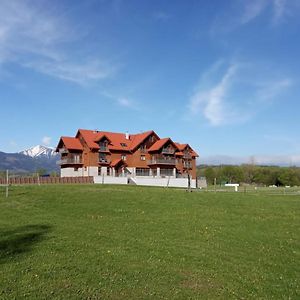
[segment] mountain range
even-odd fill
[[[27,149],[20,152],[18,153],[21,154],[35,158],[40,157],[46,157],[50,158],[58,156],[57,155],[54,148],[50,147],[42,146],[43,145],[38,145]]]
[[[54,171],[57,172],[59,171],[59,167],[56,163],[60,156],[56,153],[54,148],[52,148],[40,145],[38,145],[22,151],[18,153],[8,153],[0,152],[0,170],[9,170],[15,173],[32,173],[42,169],[49,173]]]
[[[59,167],[56,162],[58,161],[60,157],[58,153],[56,153],[54,148],[48,147],[42,145],[39,145],[26,149],[18,153],[5,153],[0,151],[0,170],[9,170],[15,173],[33,173],[40,169],[44,169],[48,173],[55,171],[55,172],[59,172]],[[237,165],[247,163],[254,163],[260,165],[296,166],[300,166],[300,155],[288,156],[253,156],[249,157],[217,155],[213,156],[201,157],[198,163],[209,165],[218,165],[222,164]]]

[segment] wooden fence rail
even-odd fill
[[[92,176],[86,177],[88,176],[84,177],[10,177],[8,181],[9,184],[16,185],[37,184],[89,184],[94,183],[93,177]],[[7,184],[6,179],[7,178],[0,178],[0,185],[4,185]]]

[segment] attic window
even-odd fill
[[[125,143],[121,143],[119,144],[123,147],[127,147],[127,144]]]

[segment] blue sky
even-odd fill
[[[75,135],[77,128],[82,128],[134,133],[153,129],[162,137],[170,136],[175,141],[190,143],[203,159],[222,155],[244,160],[252,156],[266,160],[281,159],[293,164],[300,163],[299,115],[300,45],[299,33],[300,17],[300,2],[296,0],[168,1],[70,1],[26,1],[2,0],[0,12],[0,98],[1,104],[0,151],[16,152],[37,144],[55,146],[61,135]]]

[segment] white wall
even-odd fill
[[[87,167],[85,171],[85,168],[78,168],[78,171],[76,171],[75,172],[74,167],[68,167],[66,168],[61,168],[60,173],[62,178],[63,177],[73,177],[90,176],[98,176],[98,167]]]
[[[169,178],[171,179],[165,178],[156,178],[150,177],[152,178],[140,177],[135,177],[134,180],[135,181],[137,185],[150,186],[157,186],[168,187],[166,186],[173,187],[179,187],[188,188],[188,179],[186,178]],[[196,180],[192,179],[194,180],[191,180],[191,188],[196,188]]]
[[[103,176],[94,176],[94,183],[118,184],[127,184],[127,177],[121,177]]]
[[[61,168],[61,177],[65,177],[88,176],[94,176],[94,183],[115,184],[127,184],[128,182],[127,177],[122,177],[102,176],[98,176],[98,167],[88,167],[86,171],[82,168],[78,168],[78,171],[74,171],[73,167],[68,168]],[[142,177],[134,177],[133,180],[137,185],[147,186],[176,187],[188,188],[188,178],[164,178]],[[196,188],[196,180],[191,179],[191,188]]]
[[[84,176],[98,176],[98,167],[87,167],[85,171],[84,172]]]
[[[75,171],[73,167],[70,167],[66,168],[61,168],[61,177],[74,177],[85,176],[83,175],[84,173],[83,168],[78,168],[78,171]]]

